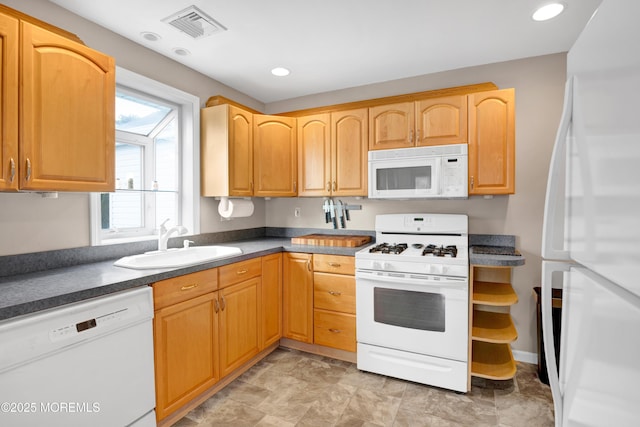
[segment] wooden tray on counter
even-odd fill
[[[311,245],[320,246],[357,247],[368,243],[372,240],[371,236],[355,235],[341,235],[319,234],[312,234],[306,235],[291,238],[291,244]]]

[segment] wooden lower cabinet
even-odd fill
[[[260,278],[253,278],[219,290],[220,306],[219,318],[220,366],[221,376],[226,376],[258,353],[260,349],[259,321],[261,312],[261,287]]]
[[[274,254],[262,257],[262,294],[261,299],[262,315],[261,350],[277,342],[282,336],[282,300],[283,296],[282,281],[283,276],[282,257],[281,253]]]
[[[313,343],[313,282],[312,255],[303,253],[285,253],[283,259],[283,336],[298,341],[309,343]]]
[[[154,341],[156,384],[156,419],[161,420],[215,384],[220,378],[218,370],[218,316],[216,308],[217,292],[212,292],[175,304],[160,309],[155,312],[154,325]]]

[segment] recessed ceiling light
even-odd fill
[[[559,15],[564,10],[565,6],[561,3],[551,3],[543,6],[539,8],[533,13],[532,18],[536,21],[545,21],[553,18]]]
[[[151,32],[143,32],[139,34],[145,39],[145,40],[153,42],[157,41],[161,39],[161,36],[155,33]]]
[[[274,76],[278,76],[281,77],[286,76],[290,74],[290,70],[286,69],[288,68],[280,67],[276,67],[271,70],[271,72]]]
[[[184,48],[182,48],[176,47],[178,48],[174,48],[173,51],[176,55],[182,56],[186,56],[190,55],[190,51]]]

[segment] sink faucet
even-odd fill
[[[170,236],[175,232],[177,232],[179,236],[188,232],[186,227],[180,225],[167,229],[165,225],[170,219],[166,219],[160,226],[158,242],[158,251],[167,251],[167,243]]]

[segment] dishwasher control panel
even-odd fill
[[[49,336],[52,342],[58,341],[75,336],[85,331],[87,331],[100,326],[106,326],[112,323],[117,322],[124,317],[129,309],[125,308],[98,317],[89,319],[76,323],[67,325],[53,329],[49,332]]]

